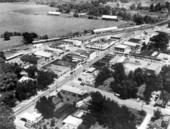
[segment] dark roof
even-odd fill
[[[161,60],[156,58],[157,55],[153,56],[151,56],[153,52],[154,51],[150,51],[146,50],[147,51],[143,51],[139,54],[134,53],[130,53],[130,55],[135,57],[138,58],[143,58],[150,59],[158,61],[162,61]]]
[[[102,69],[105,65],[106,67],[106,63],[102,62],[97,62],[93,64],[93,67],[100,69]]]
[[[129,42],[138,43],[142,40],[140,39],[132,38],[128,40]]]
[[[140,55],[151,56],[152,55],[154,51],[146,50],[145,50],[141,52]]]

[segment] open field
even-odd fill
[[[0,25],[1,23],[0,30],[0,34],[4,33],[6,31],[10,31],[15,32],[13,31],[24,32],[35,32],[39,35],[43,35],[47,34],[50,37],[55,37],[66,34],[70,32],[84,31],[86,28],[86,30],[90,29],[108,27],[114,26],[118,26],[122,24],[122,22],[107,21],[99,20],[92,20],[81,18],[77,18],[69,17],[71,18],[60,16],[50,16],[46,15],[48,11],[53,10],[55,9],[44,5],[37,5],[28,3],[22,4],[24,3],[1,3],[0,6],[1,10],[0,11]],[[1,46],[0,49],[5,49],[6,47]]]
[[[15,36],[17,37],[11,37],[11,40],[7,41],[3,41],[5,40],[2,38],[0,38],[0,51],[5,50],[14,46],[22,45],[22,37],[21,37]]]

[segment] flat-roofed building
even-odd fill
[[[79,47],[83,46],[82,45],[82,41],[74,39],[66,39],[62,41],[63,44],[67,44],[72,45]]]
[[[87,91],[86,90],[75,87],[68,85],[63,85],[60,90],[62,90],[60,91],[64,94],[76,95],[80,97],[83,97],[86,93],[87,95]]]
[[[109,62],[110,65],[114,65],[116,63],[120,63],[124,62],[125,58],[124,56],[117,55],[109,61]]]
[[[107,39],[102,38],[97,40],[93,42],[92,42],[87,45],[86,46],[87,49],[94,50],[98,50],[103,51],[108,49],[115,44],[118,40],[114,39],[109,39],[111,38]]]
[[[102,15],[102,19],[105,20],[111,20],[118,21],[118,16],[114,15]]]
[[[85,45],[91,42],[92,39],[96,37],[95,35],[84,35],[86,36],[82,36],[73,38],[75,40],[81,41],[83,44],[84,45]]]
[[[133,38],[132,38],[130,39],[129,40],[124,42],[124,45],[126,45],[130,47],[131,49],[132,50],[136,50],[141,48],[142,44],[141,40],[142,41],[141,39]]]
[[[53,72],[56,74],[57,74],[58,77],[60,77],[70,72],[71,70],[71,68],[69,67],[67,67],[59,65],[49,64],[50,65],[46,65],[46,66],[42,68],[45,70]]]
[[[116,46],[115,45],[114,51],[117,53],[123,54],[127,54],[131,51],[129,47],[125,45],[120,44]]]
[[[52,15],[59,16],[61,15],[61,12],[51,11],[50,12],[49,10],[48,15]]]
[[[33,54],[36,55],[38,57],[43,57],[48,58],[52,57],[52,53],[50,53],[43,51],[37,51]]]
[[[63,129],[78,129],[78,127],[82,124],[83,120],[79,118],[74,117],[70,115],[68,117],[63,120],[64,126],[60,128]]]
[[[36,123],[41,120],[42,116],[40,113],[35,112],[31,113],[33,114],[26,112],[21,116],[21,120],[24,120],[22,119],[27,120],[25,122],[25,126],[29,128],[33,126],[32,125]]]

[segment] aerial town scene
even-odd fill
[[[0,129],[170,129],[170,0],[0,0]]]

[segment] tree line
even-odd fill
[[[169,42],[169,35],[167,33],[163,32],[159,32],[158,34],[150,38],[150,41],[147,46],[144,42],[142,48],[141,47],[142,52],[144,50],[150,50],[159,51],[166,52],[167,50],[167,49]]]
[[[126,9],[122,8],[112,8],[109,6],[105,6],[101,5],[98,1],[94,1],[90,3],[85,3],[76,5],[72,4],[62,5],[58,6],[60,12],[67,13],[71,13],[69,12],[74,11],[74,17],[79,17],[78,14],[79,13],[83,12],[87,12],[89,20],[90,19],[97,19],[98,16],[107,15],[116,15],[124,20],[129,20],[133,21],[138,25],[146,23],[146,24],[150,23],[154,23],[159,21],[159,19],[152,17],[147,15],[143,16],[139,14],[134,14],[128,13]]]
[[[40,36],[39,37],[36,33],[32,32],[28,33],[30,32],[22,32],[24,33],[18,32],[9,32],[7,31],[5,32],[1,35],[2,39],[3,37],[5,41],[10,40],[11,37],[14,36],[22,36],[23,38],[23,43],[27,45],[27,44],[31,44],[34,40],[34,39],[38,39],[36,38],[41,39],[48,39],[48,35]]]
[[[164,4],[159,3],[155,4],[151,4],[149,10],[150,12],[154,12],[163,11],[164,9],[168,9],[169,11],[170,7],[170,3],[169,2],[165,2]]]
[[[170,89],[169,85],[168,80],[170,77],[168,73],[168,71],[170,68],[170,67],[164,66],[161,71],[160,74],[157,75],[153,73],[151,74],[146,70],[144,69],[138,68],[134,71],[135,72],[131,71],[126,76],[125,71],[123,64],[121,63],[117,63],[110,68],[111,69],[105,68],[101,70],[103,71],[100,71],[95,80],[95,86],[97,87],[104,84],[103,83],[107,78],[113,77],[115,81],[111,82],[110,87],[112,91],[120,95],[119,97],[122,99],[136,98],[137,97],[136,93],[137,93],[140,86],[144,84],[146,85],[146,87],[144,93],[143,92],[144,98],[142,98],[143,99],[148,103],[152,92],[157,90],[166,91],[169,93],[170,93]]]

